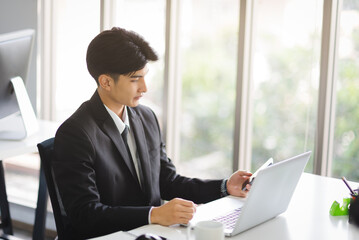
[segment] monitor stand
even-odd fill
[[[6,129],[0,129],[0,140],[21,140],[37,132],[39,128],[37,119],[28,95],[23,81],[21,77],[16,77],[11,79],[11,80],[18,104],[20,110],[20,114],[13,115],[2,120],[2,126],[6,126]]]

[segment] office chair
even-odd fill
[[[57,232],[57,240],[68,239],[72,239],[73,234],[72,233],[72,229],[70,225],[60,197],[53,171],[52,166],[53,148],[54,142],[54,138],[50,138],[37,145],[41,161],[43,173],[44,173],[49,194],[53,210]]]

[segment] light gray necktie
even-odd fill
[[[129,129],[127,125],[125,125],[125,128],[121,135],[125,144],[128,154],[131,160],[132,162],[133,160],[130,149],[128,145],[127,137],[129,132]],[[138,167],[140,182],[142,187],[144,183],[143,177],[143,173],[142,168],[140,161],[136,159]]]

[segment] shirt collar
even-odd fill
[[[130,127],[128,115],[127,106],[124,107],[124,110],[123,115],[124,121],[116,114],[104,104],[105,107],[108,112],[115,123],[116,126],[120,132],[121,133],[124,131],[126,124],[130,130]]]

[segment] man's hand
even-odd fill
[[[192,219],[194,214],[196,211],[196,205],[191,201],[186,200],[178,198],[176,198],[159,207],[153,207],[151,214],[151,223],[154,223],[162,225],[167,226],[175,224],[187,224]]]
[[[227,182],[227,190],[230,195],[241,197],[246,197],[247,193],[251,186],[250,184],[246,184],[246,186],[247,190],[243,191],[242,188],[243,184],[248,183],[249,179],[252,175],[252,173],[245,171],[237,170],[239,171],[237,171],[231,175]]]

